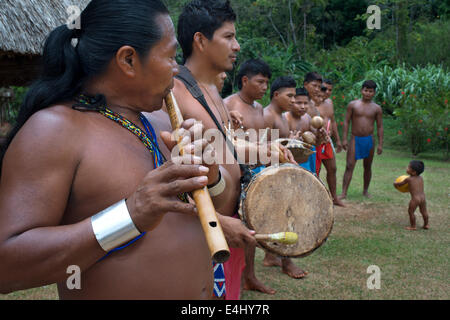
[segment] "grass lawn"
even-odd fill
[[[408,224],[407,206],[409,201],[409,194],[401,194],[392,187],[393,179],[404,174],[410,157],[408,152],[385,149],[382,156],[376,156],[373,166],[373,175],[370,191],[372,199],[362,197],[362,162],[358,161],[348,193],[346,203],[348,208],[335,208],[335,221],[332,232],[325,244],[308,257],[295,259],[294,262],[309,273],[305,279],[295,280],[282,273],[278,267],[262,267],[264,252],[257,248],[255,265],[257,277],[278,292],[273,296],[250,291],[243,291],[242,299],[450,299],[450,239],[449,224],[450,192],[449,185],[450,163],[437,160],[432,154],[421,158],[425,163],[425,171],[423,175],[430,219],[430,230],[421,230],[422,220],[419,212],[416,212],[418,231],[411,232],[404,229]],[[8,295],[0,295],[0,299],[57,299],[56,285],[51,285],[46,287],[16,292]],[[367,287],[367,280],[371,274],[367,274],[367,268],[373,264],[381,269],[381,289],[370,291]],[[342,178],[345,167],[345,154],[341,153],[337,155],[338,171],[338,195],[342,189]],[[325,182],[325,172],[323,168],[321,177]]]
[[[410,197],[409,193],[402,194],[394,189],[392,183],[395,178],[405,173],[407,165],[411,159],[409,153],[386,149],[381,156],[376,156],[373,166],[373,175],[370,190],[371,200],[362,196],[363,180],[362,161],[358,161],[348,193],[346,202],[347,208],[335,207],[335,221],[332,232],[325,244],[308,257],[295,259],[295,263],[310,273],[305,279],[295,280],[280,272],[280,267],[264,267],[261,262],[265,253],[257,248],[256,263],[257,278],[278,291],[275,296],[245,291],[242,299],[450,299],[450,235],[449,224],[450,192],[449,185],[450,163],[434,160],[432,155],[421,158],[425,164],[425,171],[423,175],[431,228],[427,231],[420,228],[423,222],[420,213],[416,210],[416,222],[419,230],[412,232],[404,229],[409,223],[407,208]],[[371,274],[367,274],[367,268],[372,265],[378,266],[381,271],[381,288],[377,290],[369,290],[366,283]],[[345,168],[345,154],[340,152],[337,156],[338,172],[338,195],[342,189],[342,179]],[[321,177],[324,182],[326,170],[322,168]]]

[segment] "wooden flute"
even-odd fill
[[[212,260],[218,263],[222,263],[228,260],[230,256],[230,251],[217,216],[210,194],[206,187],[192,192],[193,197],[198,210],[198,214],[206,239],[211,254]],[[165,98],[165,102],[173,129],[176,130],[180,128],[183,121],[183,118],[178,106],[175,97],[171,91]],[[179,145],[183,137],[178,137],[178,143]],[[183,155],[183,151],[180,147],[180,154]]]

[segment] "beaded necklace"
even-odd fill
[[[142,131],[136,124],[117,113],[109,109],[104,103],[99,103],[101,104],[92,109],[98,112],[111,120],[112,120],[119,124],[128,130],[141,140],[141,141],[151,153],[153,157],[155,169],[164,163],[165,159],[161,152],[157,141],[155,132],[152,126],[142,113],[140,113],[140,119],[144,127],[146,132]],[[78,98],[78,103],[87,107],[93,104],[92,98],[85,95],[80,95]]]
[[[93,98],[82,94],[76,99],[77,103],[72,107],[77,110],[84,110],[97,111],[109,119],[119,124],[138,137],[145,146],[150,152],[152,154],[155,168],[157,168],[163,164],[166,160],[160,149],[156,138],[156,134],[151,124],[145,116],[140,112],[140,119],[144,127],[146,132],[142,131],[136,124],[117,113],[109,109],[106,105],[104,97],[97,96]],[[127,247],[145,235],[147,232],[143,232],[138,236],[127,243],[108,252],[101,260],[105,258],[113,252],[118,251]],[[177,196],[183,202],[188,203],[187,194],[182,194]]]

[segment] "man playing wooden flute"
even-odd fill
[[[219,179],[218,166],[193,164],[195,158],[188,152],[194,144],[207,151],[209,145],[201,139],[185,146],[188,153],[181,162],[169,160],[174,143],[171,139],[171,127],[166,113],[160,111],[164,98],[171,90],[178,68],[175,58],[177,46],[173,25],[166,8],[159,0],[93,0],[80,15],[81,29],[69,29],[65,24],[52,31],[45,44],[43,75],[29,90],[20,112],[17,126],[9,140],[1,161],[0,204],[0,292],[4,293],[57,283],[60,299],[211,299],[214,283],[210,255],[194,204],[186,200],[186,193],[214,183]],[[228,228],[227,239],[230,245],[239,246],[254,239],[248,230]],[[79,287],[68,286],[66,281],[72,268],[81,270]],[[187,119],[182,127],[194,136],[204,128]],[[227,205],[222,198],[214,198],[214,203],[219,209]]]

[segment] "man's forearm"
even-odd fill
[[[383,146],[384,132],[383,128],[378,128],[380,129],[377,129],[378,136],[378,140],[379,146],[383,147],[381,146]]]
[[[349,125],[346,121],[344,124],[343,131],[343,135],[342,139],[343,141],[347,141],[348,137],[348,133]]]
[[[337,145],[338,144],[341,144],[340,135],[339,137],[339,132],[338,130],[336,121],[333,121],[332,125],[333,129],[334,136],[336,140]]]
[[[222,179],[224,179],[225,187],[221,193],[214,196],[211,196],[211,199],[216,210],[217,211],[221,210],[223,207],[227,206],[230,202],[235,201],[236,201],[235,197],[235,193],[233,189],[228,186],[232,185],[232,178],[231,176],[226,169],[222,166],[220,168]]]
[[[64,281],[69,277],[67,270],[69,266],[76,265],[82,270],[86,270],[106,254],[99,245],[92,230],[90,217],[78,223],[72,225],[51,227],[45,227],[32,229],[15,236],[3,242],[0,246],[0,255],[2,259],[0,266],[0,292],[4,293],[36,287]]]

